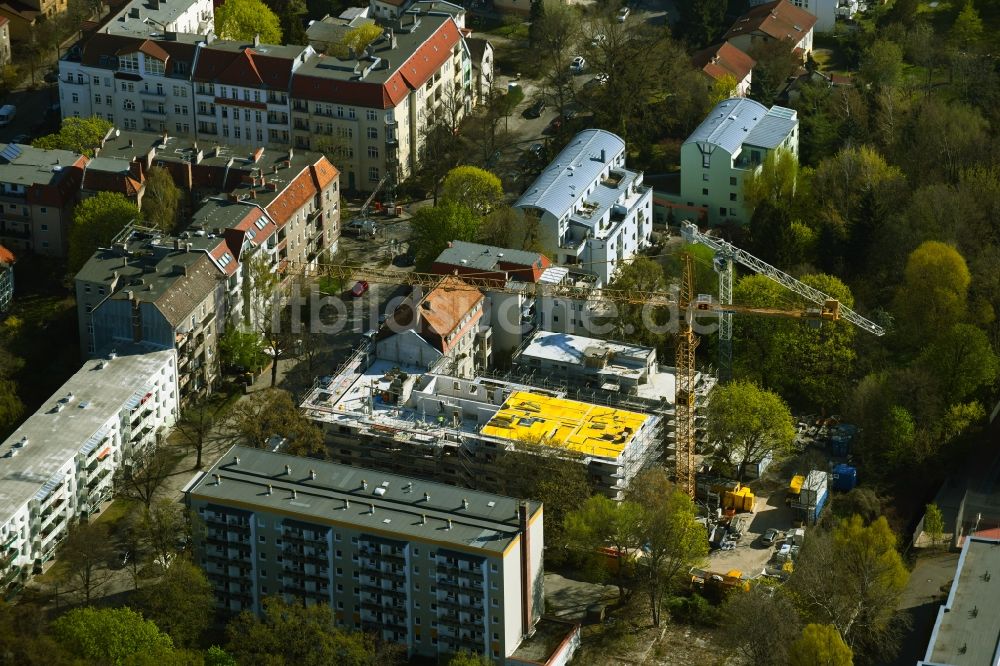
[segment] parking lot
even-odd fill
[[[753,514],[745,513],[736,515],[745,517],[746,526],[742,537],[731,550],[712,550],[707,568],[716,573],[726,573],[732,570],[739,570],[747,577],[752,577],[763,573],[766,565],[771,559],[786,532],[792,528],[792,511],[784,502],[784,490],[771,493],[768,497],[757,496]],[[766,546],[762,543],[763,535],[770,527],[780,531],[779,538],[774,545]]]

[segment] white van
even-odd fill
[[[12,105],[5,105],[0,108],[0,126],[7,126],[15,118],[16,112],[16,106]]]

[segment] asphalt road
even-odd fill
[[[15,119],[10,125],[0,128],[0,142],[6,143],[22,134],[32,138],[56,131],[60,122],[59,112],[52,110],[52,105],[59,101],[57,84],[45,84],[36,89],[26,89],[10,92],[3,101],[3,104],[14,104],[17,108]]]

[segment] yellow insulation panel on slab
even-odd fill
[[[618,457],[635,436],[648,417],[641,414],[609,407],[518,391],[509,396],[500,410],[481,430],[482,434],[533,444],[564,448],[581,454],[614,459]]]

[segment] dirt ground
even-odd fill
[[[775,546],[765,547],[761,544],[761,537],[768,528],[776,528],[784,533],[792,528],[792,511],[784,502],[784,491],[771,493],[768,497],[757,496],[753,515],[742,514],[748,522],[745,533],[735,549],[727,551],[716,550],[711,553],[708,568],[717,573],[726,573],[731,570],[740,570],[745,576],[750,577],[761,574],[775,551]]]

